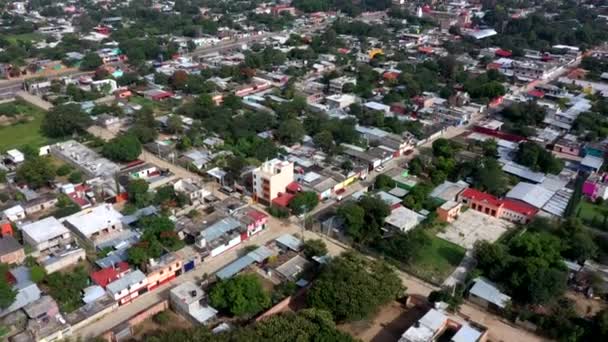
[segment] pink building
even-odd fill
[[[608,174],[604,173],[600,174],[593,173],[584,183],[582,189],[582,193],[586,196],[592,200],[599,198],[606,199],[608,198]]]

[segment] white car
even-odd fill
[[[377,167],[376,167],[375,171],[380,172],[384,170],[386,168],[382,165],[381,165]]]

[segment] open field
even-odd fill
[[[608,205],[604,204],[598,204],[592,203],[585,199],[583,199],[580,203],[575,213],[576,217],[580,218],[583,223],[594,228],[605,230],[607,229],[607,224],[605,224],[605,215],[608,215]]]
[[[44,116],[44,112],[37,108],[21,102],[14,102],[0,105],[0,113],[3,105],[16,104],[18,110],[20,114],[25,116],[30,120],[25,122],[13,124],[9,126],[0,127],[0,151],[5,151],[9,149],[19,147],[25,145],[31,145],[35,147],[39,147],[44,145],[49,141],[40,133],[40,127]]]
[[[408,266],[408,270],[419,277],[429,280],[437,284],[441,284],[453,271],[459,264],[465,254],[465,249],[455,244],[429,234],[431,241],[431,246],[425,247],[414,263]]]
[[[45,36],[42,34],[34,32],[30,32],[32,33],[16,34],[6,35],[5,38],[9,42],[14,44],[18,41],[32,42],[33,41],[41,41],[45,39]]]

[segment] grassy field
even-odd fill
[[[580,218],[580,219],[584,224],[600,229],[607,229],[604,224],[604,212],[608,213],[608,205],[604,204],[595,204],[583,199],[580,203],[575,213],[576,217]]]
[[[21,102],[15,102],[19,113],[31,118],[31,120],[23,123],[18,123],[8,126],[0,127],[0,151],[4,152],[9,149],[27,145],[38,147],[45,145],[48,141],[40,132],[40,128],[44,114],[44,112],[37,108]],[[10,104],[0,104],[0,113],[1,115],[3,106]]]
[[[45,39],[45,36],[42,34],[34,32],[29,33],[19,34],[14,34],[5,36],[5,39],[13,44],[20,40],[23,41],[40,41]]]
[[[429,234],[431,241],[431,245],[424,249],[415,262],[409,268],[411,272],[422,278],[437,284],[441,284],[453,271],[457,267],[464,256],[465,252],[464,248],[452,243],[439,238],[433,235]]]

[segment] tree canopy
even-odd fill
[[[134,134],[122,134],[103,145],[102,151],[102,155],[111,160],[119,162],[129,162],[137,159],[143,150],[140,142]]]
[[[66,137],[74,133],[78,133],[84,131],[91,123],[91,119],[87,114],[83,112],[79,104],[72,103],[70,104],[64,104],[56,106],[46,113],[41,124],[41,130],[47,137],[58,138]]]
[[[16,172],[16,180],[19,182],[25,182],[30,188],[36,189],[48,185],[55,177],[55,168],[47,157],[36,156],[26,160],[22,165],[20,165]]]
[[[401,281],[393,269],[382,261],[373,261],[355,253],[349,252],[333,259],[323,270],[310,289],[307,298],[308,303],[311,307],[329,311],[337,322],[358,320],[367,318],[381,306],[403,295],[404,291]]]
[[[269,307],[271,303],[269,295],[265,291],[258,277],[252,274],[242,274],[229,279],[221,281],[212,288],[209,296],[210,302],[212,306],[236,316],[245,316],[250,317]]]

